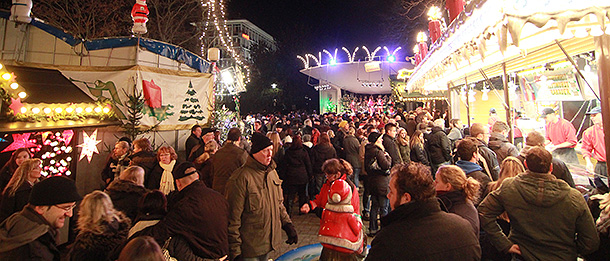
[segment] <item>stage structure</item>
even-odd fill
[[[303,62],[304,68],[300,72],[310,77],[307,83],[319,91],[320,113],[333,112],[342,112],[341,101],[345,91],[357,94],[374,95],[388,95],[392,94],[391,78],[395,79],[401,72],[410,71],[414,68],[413,63],[407,62],[411,57],[406,57],[405,62],[398,62],[397,53],[401,50],[401,46],[391,51],[386,47],[378,47],[371,52],[365,45],[350,51],[345,46],[332,52],[325,49],[316,56],[312,54],[296,55]]]

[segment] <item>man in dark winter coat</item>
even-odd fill
[[[450,164],[451,162],[451,143],[443,129],[444,127],[444,121],[441,119],[437,119],[434,123],[430,134],[427,135],[426,148],[431,162],[432,173],[433,177],[434,177],[438,168],[443,165]]]
[[[470,136],[476,138],[478,150],[479,157],[479,161],[478,163],[482,168],[485,173],[491,176],[492,180],[497,180],[499,176],[500,168],[497,158],[496,154],[487,145],[489,141],[490,135],[489,129],[480,123],[474,123],[470,128]]]
[[[480,183],[480,187],[479,200],[482,200],[486,196],[487,188],[488,183],[492,181],[490,176],[482,171],[484,170],[476,163],[479,161],[480,155],[478,152],[477,144],[477,140],[471,137],[467,137],[459,142],[457,146],[457,151],[456,153],[460,159],[455,164],[462,169],[465,173],[467,177],[472,177]],[[476,201],[478,202],[474,202],[476,206],[481,201]]]
[[[144,170],[138,166],[132,166],[122,172],[119,178],[110,183],[105,192],[109,195],[112,200],[115,209],[121,211],[132,220],[135,221],[137,214],[137,208],[139,199],[148,191],[144,186]]]
[[[64,225],[66,217],[71,217],[73,214],[73,209],[77,201],[82,200],[73,181],[63,177],[50,177],[34,185],[31,192],[28,205],[20,212],[14,214],[0,224],[0,260],[47,260],[60,261],[60,251],[58,250],[56,241],[59,231]]]
[[[418,163],[412,163],[408,165],[402,164],[394,167],[391,172],[390,190],[388,194],[392,211],[381,220],[382,228],[373,241],[367,259],[372,261],[383,260],[479,260],[481,256],[481,251],[477,237],[473,231],[470,223],[458,215],[441,211],[439,203],[435,197],[435,189],[432,177],[427,167]]]
[[[247,158],[247,152],[239,146],[241,139],[241,131],[237,128],[231,128],[228,133],[226,142],[215,154],[214,158],[212,159],[213,179],[212,188],[226,197],[226,184],[232,173],[244,164]]]
[[[552,170],[551,174],[560,179],[564,180],[570,187],[575,188],[575,183],[569,169],[563,161],[553,156],[552,163]],[[525,145],[517,157],[524,164],[527,153],[530,151],[529,150],[537,146],[544,146],[545,141],[545,137],[537,131],[532,131],[527,134]]]
[[[397,133],[397,129],[396,125],[392,123],[389,123],[384,126],[385,132],[383,136],[383,145],[385,149],[386,152],[390,155],[392,163],[391,165],[393,166],[402,163],[403,161],[400,155],[397,144],[396,144],[395,140]]]
[[[527,171],[513,178],[505,179],[500,187],[485,198],[478,208],[480,219],[481,227],[489,236],[493,245],[500,251],[520,255],[516,260],[576,260],[579,254],[584,255],[596,250],[600,242],[593,218],[582,195],[578,190],[571,188],[563,181],[550,174],[552,166],[552,155],[542,147],[534,147],[528,153],[525,160]],[[503,213],[507,213],[511,224],[510,232],[508,236],[503,233],[496,221],[497,217]]]
[[[359,158],[360,142],[355,136],[355,129],[352,127],[350,127],[347,135],[344,139],[343,143],[344,151],[346,156],[346,160],[352,165],[353,171],[352,178],[357,189],[359,185],[359,177],[362,169]]]
[[[191,251],[186,250],[178,252],[175,257],[179,260],[194,260],[193,257],[184,257],[190,252],[200,258],[211,259],[222,259],[227,258],[229,253],[228,244],[228,215],[229,211],[227,200],[219,193],[205,186],[203,182],[199,180],[199,175],[192,162],[184,162],[174,168],[172,173],[178,190],[168,194],[168,206],[169,210],[166,216],[154,226],[145,229],[131,237],[146,235],[151,236],[161,245],[170,237],[178,237],[188,242]]]
[[[517,157],[519,153],[518,149],[513,144],[508,141],[507,136],[510,129],[506,123],[502,121],[497,121],[492,128],[492,132],[489,139],[488,147],[496,153],[497,159],[500,165],[506,157],[509,156]]]
[[[185,153],[186,159],[190,159],[191,153],[196,153],[192,150],[197,147],[203,147],[204,143],[201,137],[202,135],[202,127],[198,125],[194,125],[191,129],[191,134],[187,139],[185,143]]]

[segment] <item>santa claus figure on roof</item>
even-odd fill
[[[143,34],[147,33],[146,23],[148,20],[147,14],[148,16],[149,12],[149,11],[147,7],[146,0],[136,0],[136,2],[133,7],[131,13],[131,14],[134,24],[132,28],[132,32],[136,34]]]

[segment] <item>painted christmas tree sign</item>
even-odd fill
[[[197,93],[193,86],[191,81],[189,81],[189,85],[186,94],[186,96],[182,105],[182,109],[180,111],[180,116],[179,121],[185,121],[190,119],[201,120],[205,119],[204,112],[201,105],[199,100],[197,97]]]

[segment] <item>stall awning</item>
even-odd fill
[[[421,64],[416,68],[406,86],[407,91],[419,90],[425,92],[447,89],[449,83],[456,85],[463,84],[466,77],[469,82],[481,81],[484,77],[479,73],[480,69],[484,70],[488,77],[498,76],[502,74],[501,64],[506,62],[507,72],[514,72],[566,58],[555,42],[556,38],[571,56],[594,50],[594,36],[608,31],[605,26],[608,22],[610,10],[610,2],[597,0],[583,0],[579,1],[569,0],[544,1],[530,0],[516,2],[508,0],[476,0],[471,2],[449,27],[438,41],[431,45],[431,50]]]

